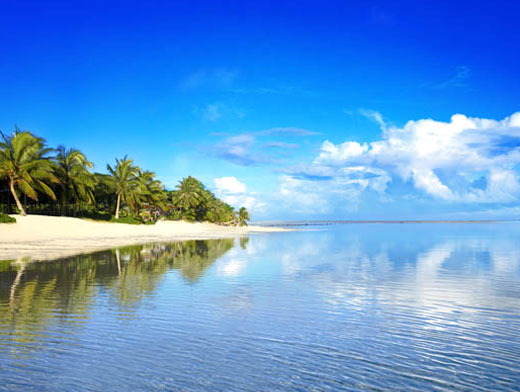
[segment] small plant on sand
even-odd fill
[[[16,219],[4,213],[0,212],[0,223],[16,223]]]

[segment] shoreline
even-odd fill
[[[161,221],[153,225],[134,225],[118,223],[94,221],[80,218],[36,215],[20,216],[16,215],[17,223],[0,225],[0,260],[10,260],[39,261],[56,259],[129,245],[135,245],[150,242],[161,242],[191,240],[204,240],[239,237],[251,234],[288,231],[289,229],[271,227],[251,226],[237,227],[221,226],[210,223],[190,223],[182,221]]]

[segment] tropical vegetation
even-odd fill
[[[0,212],[0,223],[16,223],[16,219],[4,213]]]
[[[55,175],[55,167],[50,155],[52,150],[46,147],[43,139],[37,137],[26,131],[21,131],[15,126],[15,130],[11,138],[1,133],[2,139],[0,142],[0,177],[6,178],[8,182],[11,194],[21,215],[26,215],[25,209],[20,201],[19,196],[20,192],[32,199],[37,201],[39,192],[49,196],[52,200],[56,200],[55,194],[51,187],[51,183],[59,183]]]
[[[57,150],[55,173],[59,181],[61,210],[61,214],[65,216],[67,205],[72,202],[79,202],[84,201],[90,204],[95,203],[94,188],[97,182],[96,177],[91,174],[89,170],[93,167],[92,163],[88,161],[84,154],[78,150],[72,148],[68,149],[60,145]]]
[[[159,219],[195,221],[205,221],[225,225],[245,226],[249,220],[249,212],[243,207],[238,210],[218,198],[197,179],[191,176],[183,178],[174,189],[168,190],[156,176],[154,172],[140,168],[127,156],[115,160],[115,165],[107,164],[107,173],[92,172],[93,163],[89,161],[84,153],[77,149],[60,146],[55,149],[48,147],[44,139],[16,127],[11,136],[0,132],[0,212],[26,214],[26,213],[84,217],[131,224],[154,223]]]

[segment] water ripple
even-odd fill
[[[167,244],[151,244],[33,265],[16,265],[0,273],[0,390],[4,391],[125,391],[129,390],[178,391],[255,391],[262,390],[339,391],[516,391],[520,382],[520,236],[514,231],[496,233],[472,228],[462,234],[423,229],[400,237],[390,225],[383,228],[335,228],[328,231],[287,233],[252,237],[245,249],[231,240]]]

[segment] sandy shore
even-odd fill
[[[45,260],[63,257],[120,246],[150,242],[170,241],[194,239],[210,239],[238,237],[252,233],[284,231],[280,228],[254,226],[242,227],[226,227],[208,223],[194,223],[165,221],[152,225],[133,225],[94,221],[76,218],[43,216],[33,215],[29,216],[16,216],[17,224],[0,224],[0,260],[14,259]]]

